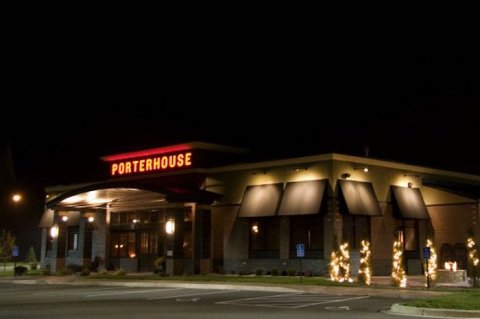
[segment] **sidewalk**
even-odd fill
[[[66,276],[43,276],[33,279],[23,277],[15,278],[0,278],[0,283],[5,282],[19,284],[52,284],[75,285],[115,286],[134,287],[150,287],[181,288],[235,290],[246,290],[280,292],[299,292],[338,295],[365,295],[383,297],[409,299],[426,298],[452,293],[447,291],[440,291],[421,289],[425,284],[423,276],[409,276],[409,279],[407,288],[398,288],[391,286],[390,280],[389,276],[372,278],[372,283],[376,287],[344,287],[334,286],[296,285],[271,285],[263,283],[256,284],[250,283],[195,282],[182,281],[160,280],[151,281],[147,280],[134,280],[135,275],[131,274],[127,280],[91,279],[72,275]],[[449,318],[480,318],[480,311],[476,311],[441,309],[407,307],[400,304],[394,304],[386,313],[398,315]]]

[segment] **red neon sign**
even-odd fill
[[[110,172],[111,176],[120,176],[164,171],[181,168],[190,167],[192,164],[192,152],[181,152],[183,153],[161,155],[157,156],[151,156],[115,162],[110,164]]]

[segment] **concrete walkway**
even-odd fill
[[[409,299],[426,298],[448,294],[452,292],[421,289],[424,285],[424,280],[423,276],[409,276],[409,284],[407,288],[396,288],[391,286],[390,281],[390,277],[373,277],[372,282],[376,287],[343,287],[333,286],[295,285],[270,285],[263,283],[256,284],[252,283],[192,282],[185,281],[157,280],[152,281],[146,280],[135,280],[135,275],[131,274],[127,280],[89,279],[85,277],[71,276],[43,276],[33,279],[27,277],[11,278],[0,278],[0,282],[20,284],[52,284],[75,285],[117,286],[132,287],[154,287],[177,288],[211,289],[232,290],[249,290],[279,292],[299,292],[338,295],[366,295],[382,297],[399,298]],[[476,318],[480,319],[480,311],[441,309],[409,307],[398,304],[394,304],[386,313],[398,315],[445,318]]]

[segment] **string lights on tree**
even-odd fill
[[[401,240],[396,240],[393,244],[393,256],[392,273],[391,273],[393,284],[399,287],[406,287],[407,283],[407,280],[403,264],[403,244]]]
[[[430,257],[427,262],[428,262],[428,271],[425,272],[425,277],[429,276],[430,280],[434,281],[436,280],[438,264],[437,266],[437,256],[432,239],[427,239],[426,243],[426,247],[430,247]]]
[[[473,236],[473,234],[470,234],[467,240],[468,258],[468,262],[469,266],[470,274],[473,280],[473,285],[476,286],[478,285],[478,281],[480,278],[480,255],[478,249],[478,247],[475,242]]]
[[[350,278],[350,259],[348,249],[348,243],[346,242],[338,246],[337,243],[333,250],[331,254],[330,269],[330,277],[332,281],[341,282],[353,282],[352,278]]]
[[[358,276],[358,282],[363,284],[370,285],[371,283],[371,257],[370,242],[366,240],[361,241],[360,262]]]

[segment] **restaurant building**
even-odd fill
[[[214,273],[248,274],[261,270],[265,273],[299,271],[297,244],[303,244],[302,271],[314,275],[326,275],[331,252],[336,242],[348,242],[353,274],[358,272],[360,241],[365,238],[371,242],[373,275],[389,275],[392,268],[392,246],[395,239],[402,242],[407,274],[423,274],[422,251],[428,237],[433,237],[440,261],[457,261],[460,269],[465,269],[467,262],[466,235],[473,232],[476,242],[480,242],[480,176],[369,158],[337,154],[325,154],[268,161],[237,163],[246,150],[201,142],[183,144],[103,157],[108,178],[87,184],[51,187],[47,189],[48,198],[45,211],[39,225],[42,229],[41,264],[55,273],[70,265],[89,266],[95,261],[100,263],[100,268],[120,268],[134,272],[151,272],[160,258],[167,273],[172,275]]]

